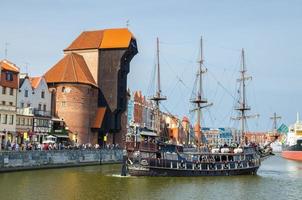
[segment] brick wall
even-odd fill
[[[97,143],[97,132],[91,132],[91,126],[95,119],[97,108],[98,90],[88,85],[80,84],[58,84],[53,87],[50,84],[50,89],[56,89],[55,99],[56,97],[55,113],[59,118],[64,120],[67,126],[72,133],[77,133],[77,139],[80,144],[86,143],[90,143],[94,144]]]

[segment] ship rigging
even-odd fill
[[[240,138],[236,138],[237,142],[242,144],[242,145],[246,143],[245,138],[245,134],[247,121],[245,121],[249,118],[254,118],[259,117],[259,114],[249,115],[247,115],[247,111],[251,111],[251,107],[247,105],[246,90],[246,81],[250,80],[253,78],[251,76],[247,76],[246,73],[247,72],[245,60],[245,52],[243,48],[241,51],[241,61],[240,78],[236,80],[241,84],[239,84],[240,86],[238,92],[239,96],[239,100],[237,101],[238,105],[234,108],[239,112],[239,116],[230,118],[234,120],[239,120],[241,125],[240,130]]]

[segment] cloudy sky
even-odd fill
[[[258,113],[261,117],[248,121],[249,130],[266,130],[271,129],[272,123],[269,117],[275,112],[282,116],[282,122],[288,124],[295,121],[296,112],[302,112],[301,102],[302,96],[301,81],[302,53],[302,2],[298,0],[285,1],[281,0],[237,0],[189,0],[158,0],[148,1],[134,0],[102,1],[89,1],[77,0],[73,1],[53,0],[49,1],[31,0],[0,0],[1,9],[0,16],[0,58],[5,58],[5,47],[7,42],[7,58],[18,65],[23,72],[29,72],[31,76],[41,75],[58,61],[63,55],[63,51],[83,30],[94,30],[107,28],[126,27],[127,21],[130,29],[137,39],[139,53],[134,58],[131,64],[131,69],[128,79],[128,87],[133,90],[142,90],[144,94],[151,95],[152,72],[155,64],[155,46],[156,36],[160,39],[160,56],[162,71],[162,91],[169,99],[162,104],[170,112],[181,116],[185,115],[189,116],[189,101],[192,91],[199,53],[199,40],[203,35],[204,45],[205,66],[209,69],[204,80],[204,90],[208,100],[215,104],[204,112],[204,125],[213,127],[238,126],[229,118],[237,114],[233,111],[236,92],[236,79],[239,75],[240,59],[240,49],[244,48],[246,52],[246,63],[249,75],[253,75],[253,79],[248,85],[248,102],[252,109],[251,114]]]

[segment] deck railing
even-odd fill
[[[156,144],[154,143],[147,142],[141,141],[143,142],[127,142],[126,145],[127,150],[134,151],[139,151],[152,152],[156,152],[158,149]]]

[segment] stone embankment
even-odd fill
[[[27,170],[49,168],[72,167],[90,165],[94,165],[116,163],[121,163],[123,157],[122,150],[118,149],[99,149],[97,150],[60,150],[38,151],[0,151],[0,172]]]

